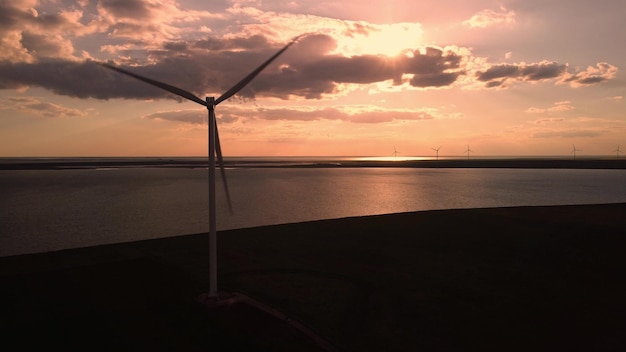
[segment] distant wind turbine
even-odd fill
[[[393,153],[394,157],[396,157],[398,152],[395,147],[394,145],[394,149]]]
[[[470,153],[470,152],[474,152],[470,149],[469,145],[467,145],[467,150],[465,151],[467,154],[467,158],[469,161]]]
[[[232,205],[230,196],[227,185],[223,159],[215,114],[215,107],[220,103],[228,99],[238,92],[249,83],[264,69],[273,61],[301,38],[304,35],[300,35],[289,42],[288,44],[216,99],[213,97],[208,97],[204,100],[185,90],[148,78],[139,75],[106,63],[99,63],[104,67],[108,68],[127,75],[157,87],[204,106],[208,109],[208,165],[209,173],[208,177],[209,187],[209,285],[209,297],[214,298],[218,298],[217,280],[217,256],[215,190],[215,179],[216,153],[220,168],[226,195],[230,212],[232,213]]]
[[[616,158],[619,159],[619,155],[621,152],[619,143],[616,150],[615,149],[616,154]]]
[[[440,145],[438,148],[430,148],[435,151],[436,151],[436,160],[438,160],[438,153],[441,147]]]
[[[574,144],[571,146],[573,147],[571,153],[573,154],[574,160],[576,157],[576,152],[579,151],[583,151],[581,150],[576,148]]]

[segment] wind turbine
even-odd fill
[[[619,143],[616,150],[615,149],[616,154],[616,158],[619,159],[619,155],[621,152]]]
[[[394,157],[396,157],[398,152],[395,147],[395,144],[394,146],[394,152],[393,150]]]
[[[573,147],[571,153],[573,154],[574,160],[576,157],[576,152],[579,151],[583,151],[581,150],[576,148],[574,144],[571,146]]]
[[[232,205],[227,185],[223,159],[215,115],[215,107],[220,103],[226,100],[238,92],[257,76],[266,67],[280,55],[300,39],[304,35],[301,35],[291,40],[288,44],[216,99],[213,97],[206,97],[204,100],[189,92],[174,86],[151,79],[114,66],[106,63],[99,63],[104,67],[108,68],[127,75],[204,106],[208,109],[208,165],[209,173],[208,177],[209,187],[209,298],[218,298],[217,281],[217,261],[216,236],[215,177],[216,153],[219,162],[225,191],[230,212],[232,213]]]
[[[468,144],[467,146],[467,150],[465,151],[467,154],[467,158],[469,161],[470,152],[472,152],[472,151],[469,146]]]
[[[430,148],[435,151],[436,151],[436,160],[438,160],[438,153],[441,147],[440,145],[438,148]]]

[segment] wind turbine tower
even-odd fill
[[[579,151],[583,151],[581,150],[576,148],[574,144],[571,146],[573,147],[571,152],[573,155],[574,159],[576,159],[576,152]]]
[[[616,154],[616,158],[619,159],[619,156],[621,152],[619,143],[616,150],[615,149]]]
[[[470,154],[470,152],[474,152],[470,149],[469,145],[467,145],[467,151],[466,149],[467,156],[467,160],[469,160]]]
[[[396,149],[394,145],[394,149],[393,153],[394,157],[398,157],[397,156],[398,151]]]
[[[304,35],[300,35],[291,41],[275,54],[216,99],[213,97],[206,97],[204,100],[189,92],[174,86],[151,79],[131,72],[106,63],[99,63],[104,67],[108,68],[132,77],[204,106],[208,109],[208,153],[209,213],[209,297],[218,299],[217,276],[217,253],[215,183],[216,154],[219,163],[226,195],[230,212],[232,213],[232,205],[227,184],[222,153],[217,126],[215,111],[215,107],[220,103],[228,99],[238,92],[249,83],[274,60],[300,39]]]

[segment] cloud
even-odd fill
[[[484,82],[487,88],[504,86],[508,79],[520,82],[528,82],[554,80],[558,84],[568,83],[573,87],[580,87],[600,83],[615,78],[618,68],[607,63],[598,63],[596,67],[588,67],[586,70],[572,73],[568,72],[568,65],[552,61],[545,60],[538,63],[498,64],[492,65],[486,69],[476,71],[475,77],[479,81]]]
[[[61,35],[53,35],[39,34],[27,32],[22,32],[21,45],[30,55],[38,57],[63,57],[68,58],[72,57],[74,50],[72,42],[63,38]]]
[[[168,41],[179,40],[182,35],[198,36],[206,31],[206,26],[188,26],[206,19],[218,21],[224,16],[206,11],[184,10],[179,9],[177,2],[172,0],[155,1],[151,0],[100,0],[95,6],[81,1],[72,5],[60,4],[53,6],[56,2],[18,1],[0,1],[0,61],[32,62],[42,59],[59,58],[79,60],[74,49],[78,45],[88,46],[95,49],[103,41],[108,41],[104,46],[111,52],[131,47],[137,52],[155,48]],[[76,41],[88,36],[89,40],[82,40],[79,45]],[[98,53],[92,49],[91,57]]]
[[[16,111],[49,118],[56,118],[79,117],[87,116],[86,112],[73,108],[66,107],[58,104],[40,101],[41,100],[31,97],[8,97],[6,100],[6,104],[3,104],[5,108]]]
[[[370,55],[345,56],[334,53],[338,41],[328,35],[316,34],[303,38],[239,93],[240,97],[251,99],[259,95],[288,99],[295,96],[313,100],[338,93],[350,85],[364,85],[390,81],[395,86],[405,85],[417,89],[451,87],[462,77],[467,75],[488,87],[501,87],[508,80],[527,82],[550,80],[568,81],[574,86],[613,78],[617,69],[610,64],[599,64],[597,68],[589,68],[585,71],[571,74],[567,72],[567,65],[546,61],[537,63],[495,64],[474,72],[466,64],[472,60],[471,53],[466,49],[429,47],[407,50],[398,56]],[[256,66],[275,53],[285,43],[273,43],[266,37],[259,35],[245,38],[238,37],[222,38],[214,37],[193,41],[166,41],[159,50],[148,51],[148,62],[121,57],[122,68],[189,90],[199,96],[221,94]],[[108,71],[91,61],[79,62],[57,58],[44,58],[31,62],[0,61],[0,89],[14,89],[32,86],[38,86],[60,94],[84,98],[89,97],[100,99],[123,98],[131,99],[176,98],[172,95],[112,71]],[[41,36],[33,36],[30,40],[32,47],[39,47],[50,52],[62,50],[44,41]]]
[[[19,62],[32,62],[41,57],[51,57],[71,59],[74,52],[72,39],[90,32],[90,30],[80,22],[84,12],[77,10],[63,10],[56,13],[46,13],[40,14],[34,7],[35,3],[0,1],[0,8],[0,56],[0,61]]]
[[[406,68],[403,73],[415,74],[410,81],[411,85],[417,87],[435,87],[448,86],[455,82],[459,75],[465,74],[465,70],[460,66],[463,60],[462,56],[452,51],[445,52],[439,48],[427,47],[423,53],[416,50],[412,52],[412,57],[407,57],[403,63]]]
[[[204,49],[210,51],[246,50],[255,49],[261,47],[271,45],[266,38],[259,34],[248,37],[240,37],[219,39],[214,37],[210,37],[196,41],[193,45],[195,48]]]
[[[186,110],[164,111],[158,112],[151,114],[143,116],[143,118],[158,120],[163,120],[179,122],[191,124],[207,124],[207,109],[194,110]]]
[[[119,19],[145,20],[153,17],[152,12],[160,5],[155,3],[149,4],[148,2],[139,0],[100,0],[98,4],[100,11],[113,16]]]
[[[357,55],[348,57],[329,53],[336,46],[334,38],[324,35],[313,35],[306,38],[285,55],[290,59],[282,65],[282,69],[266,75],[260,76],[258,80],[252,82],[252,88],[258,91],[265,91],[269,95],[283,98],[293,95],[316,99],[322,98],[324,94],[336,93],[340,84],[368,84],[392,80],[397,85],[407,83],[416,88],[451,86],[461,74],[465,74],[462,66],[463,56],[452,51],[434,47],[406,51],[402,54],[392,57],[380,55]],[[402,80],[404,75],[409,75],[410,79]]]
[[[121,77],[114,76],[92,61],[78,62],[52,59],[54,60],[45,60],[35,63],[14,63],[0,62],[0,89],[14,89],[32,86],[42,87],[57,94],[83,98],[91,97],[101,99],[107,99],[119,97],[132,98],[147,98],[162,97],[166,95],[154,88],[145,85],[139,85],[131,80],[119,80]]]
[[[600,136],[606,134],[606,131],[595,130],[589,130],[572,129],[568,130],[563,130],[547,131],[537,132],[532,134],[532,138],[591,138]]]
[[[463,22],[463,25],[467,26],[471,28],[484,28],[489,27],[500,24],[511,24],[515,23],[516,19],[516,13],[513,11],[507,11],[503,6],[500,11],[496,11],[489,9],[485,9],[474,15],[469,19]]]
[[[546,108],[538,108],[532,107],[528,108],[525,112],[530,113],[536,113],[557,112],[561,112],[573,110],[576,108],[572,106],[570,101],[562,101],[560,102],[555,102],[552,107]]]
[[[548,118],[544,119],[541,119],[533,121],[533,123],[538,124],[543,124],[556,123],[565,121],[565,119],[563,118]]]
[[[305,37],[265,70],[238,94],[241,98],[252,99],[259,95],[288,99],[292,97],[315,99],[338,93],[352,85],[366,85],[384,82],[416,89],[449,87],[458,82],[461,76],[468,76],[488,87],[501,87],[508,80],[527,82],[551,80],[590,83],[596,75],[608,80],[615,76],[616,67],[606,64],[599,64],[598,68],[589,68],[585,71],[572,74],[567,72],[567,65],[546,61],[537,63],[495,64],[477,71],[467,65],[472,59],[471,52],[462,48],[440,48],[432,46],[408,50],[397,56],[371,55],[344,56],[333,51],[337,44],[336,40],[328,35],[318,34]],[[211,38],[194,41],[166,41],[159,50],[148,51],[148,63],[121,57],[121,68],[180,87],[202,97],[209,94],[218,96],[240,80],[244,75],[276,52],[285,43],[273,43],[266,37],[258,35],[251,37]],[[100,99],[124,98],[129,99],[177,99],[177,97],[115,72],[103,68],[91,61],[79,62],[57,58],[48,58],[30,62],[0,61],[0,89],[13,89],[38,86],[60,94],[84,98],[89,97]],[[40,37],[33,37],[32,43],[43,42]],[[50,51],[58,50],[51,46]]]
[[[83,58],[105,58],[128,70],[183,88],[201,97],[221,94],[251,70],[272,55],[286,43],[284,37],[310,29],[314,34],[305,37],[265,70],[237,95],[246,99],[265,96],[287,99],[295,98],[322,99],[367,85],[371,88],[382,83],[400,89],[416,89],[445,88],[460,85],[471,86],[479,81],[485,87],[505,87],[508,82],[531,82],[553,80],[576,87],[614,79],[617,68],[605,62],[578,72],[567,72],[567,65],[551,61],[531,63],[482,65],[479,70],[471,63],[487,59],[473,57],[470,49],[454,47],[418,46],[415,39],[424,32],[418,23],[402,23],[385,25],[285,13],[266,12],[239,4],[213,12],[180,9],[176,1],[131,0],[104,0],[97,3],[55,12],[36,11],[34,1],[28,6],[9,5],[4,1],[0,3],[0,35],[0,89],[23,89],[29,87],[40,87],[59,94],[83,98],[110,99],[178,99],[172,95],[112,71],[107,70]],[[513,12],[502,9],[498,11],[487,10],[477,14],[492,21],[510,21]],[[202,27],[204,19],[211,19],[212,28]],[[225,23],[236,23],[237,35]],[[99,44],[82,49],[92,39]],[[381,53],[372,53],[371,48],[385,48]],[[394,54],[397,48],[405,48],[398,54]]]
[[[70,33],[76,31],[80,34],[84,34],[85,28],[79,20],[83,16],[83,12],[77,9],[69,10],[65,9],[61,10],[56,13],[44,13],[40,14],[34,7],[35,3],[30,6],[20,6],[21,1],[2,1],[0,4],[0,20],[0,31],[19,30],[25,30],[40,33],[50,32],[65,33]]]
[[[396,121],[427,120],[435,118],[426,111],[404,111],[400,110],[394,111],[386,111],[380,110],[378,111],[369,111],[351,115],[349,121],[357,123],[378,123]]]
[[[616,77],[618,69],[616,66],[604,62],[596,64],[596,67],[589,66],[586,70],[564,76],[561,82],[564,83],[568,83],[574,87],[579,87],[605,82]]]
[[[334,46],[334,39],[324,35],[315,35],[304,39],[291,49],[294,53],[280,58],[239,93],[242,98],[253,98],[258,95],[272,96],[284,99],[294,96],[316,99],[337,92],[341,84],[367,84],[391,80],[396,84],[406,83],[415,87],[442,87],[451,85],[464,73],[462,56],[452,51],[431,47],[392,57],[377,55],[364,55],[348,57],[328,53]],[[155,63],[122,67],[136,73],[175,85],[201,96],[208,93],[219,94],[229,88],[257,65],[275,53],[284,43],[272,44],[264,37],[213,39],[208,46],[217,50],[206,49],[207,41],[184,44],[168,42],[168,47],[176,46],[174,52],[164,50],[151,53]],[[39,86],[57,93],[84,98],[91,97],[100,99],[121,98],[137,99],[173,97],[169,94],[118,73],[103,68],[91,61],[78,62],[56,59],[46,59],[31,63],[0,62],[0,88],[7,89],[29,86]],[[249,49],[241,50],[242,46]]]
[[[623,100],[623,96],[611,96],[613,97],[608,97],[605,99],[610,100],[616,102],[621,102]]]
[[[526,63],[514,64],[501,64],[493,65],[486,70],[476,72],[476,77],[479,81],[486,82],[488,87],[492,87],[502,85],[506,79],[514,79],[520,81],[537,81],[557,78],[566,73],[567,65],[556,63],[558,62],[541,61],[543,62],[527,64]]]
[[[396,121],[426,120],[447,117],[443,114],[433,109],[385,109],[374,106],[339,106],[314,109],[309,107],[297,107],[249,108],[229,105],[219,107],[216,112],[216,116],[221,123],[228,123],[245,120],[301,121],[336,120],[355,123],[378,123]],[[206,109],[163,111],[144,116],[144,118],[171,121],[190,124],[206,124]]]

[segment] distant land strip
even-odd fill
[[[309,160],[303,161],[288,160],[284,161],[242,160],[225,160],[225,167],[230,168],[356,168],[360,167],[427,168],[513,168],[536,169],[626,169],[626,159],[597,159],[521,158],[483,159],[477,158],[476,159],[412,160],[336,160],[326,159],[322,161]],[[7,158],[0,161],[0,170],[35,170],[58,169],[85,169],[151,167],[168,168],[204,168],[208,166],[206,160],[184,158],[180,159],[174,158],[124,158],[116,159],[112,158],[92,159],[79,158],[75,160],[71,158],[38,160],[40,159],[29,160],[22,158],[14,160]]]

